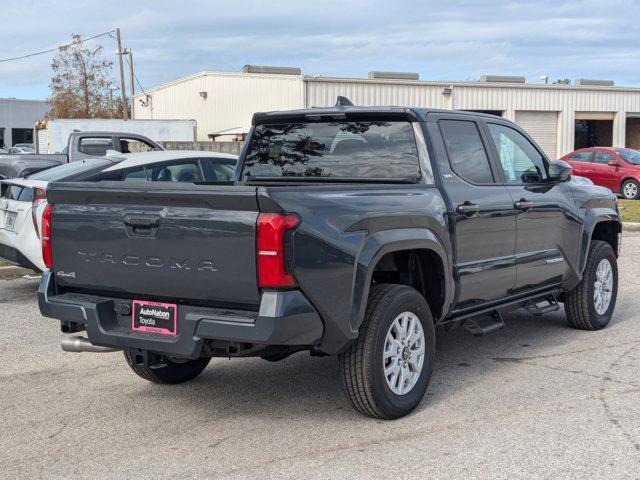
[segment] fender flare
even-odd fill
[[[584,220],[584,225],[581,242],[580,258],[579,260],[578,271],[581,278],[585,268],[593,233],[597,225],[604,222],[615,222],[618,226],[618,231],[622,232],[622,225],[620,217],[616,211],[609,208],[596,208],[589,210]]]
[[[445,299],[442,312],[447,312],[451,304],[453,292],[452,267],[451,260],[443,243],[435,232],[426,228],[401,228],[389,230],[381,230],[369,236],[363,244],[355,260],[355,268],[354,279],[351,296],[351,311],[349,321],[355,339],[359,328],[364,318],[373,272],[378,262],[385,254],[398,251],[419,249],[432,251],[439,257],[444,267],[445,287]]]

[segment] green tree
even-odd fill
[[[51,65],[53,75],[49,86],[51,94],[48,100],[53,107],[47,116],[57,118],[113,118],[121,116],[121,102],[115,102],[111,100],[112,72],[113,61],[103,57],[101,44],[91,48],[84,47],[80,36],[73,34],[73,43],[60,48]]]
[[[571,81],[567,78],[563,79],[558,79],[553,82],[553,84],[568,85],[572,84],[571,83]]]

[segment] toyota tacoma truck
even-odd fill
[[[479,336],[503,327],[503,312],[522,307],[535,316],[559,309],[563,302],[568,326],[595,331],[608,325],[616,303],[621,226],[615,196],[607,189],[572,179],[570,165],[549,159],[524,131],[507,119],[476,113],[397,107],[356,107],[341,96],[335,107],[255,114],[234,181],[223,184],[120,182],[105,181],[50,184],[42,234],[43,255],[50,270],[42,276],[38,299],[42,315],[60,320],[65,351],[121,351],[132,370],[146,381],[169,384],[191,380],[202,372],[213,357],[258,357],[275,362],[302,350],[316,356],[337,355],[346,397],[357,411],[376,418],[395,419],[412,412],[424,395],[434,368],[436,327],[461,327]]]

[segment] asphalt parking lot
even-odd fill
[[[275,364],[258,359],[234,360],[214,359],[205,373],[191,383],[175,386],[155,386],[133,375],[120,353],[98,354],[73,354],[60,351],[58,324],[39,315],[36,298],[37,279],[0,280],[0,399],[0,470],[4,478],[291,478],[640,478],[640,276],[640,234],[627,234],[623,241],[618,304],[611,326],[600,332],[574,331],[565,325],[563,311],[536,319],[521,311],[506,316],[507,328],[479,339],[461,331],[439,332],[436,370],[428,393],[415,414],[394,422],[375,421],[353,412],[342,394],[336,360],[299,354]]]

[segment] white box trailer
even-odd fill
[[[70,133],[77,131],[101,131],[131,133],[140,134],[156,142],[174,141],[179,142],[194,142],[196,138],[196,131],[197,125],[195,120],[132,120],[110,119],[49,119],[36,122],[34,129],[34,141],[37,153],[45,154],[60,153],[66,147]]]

